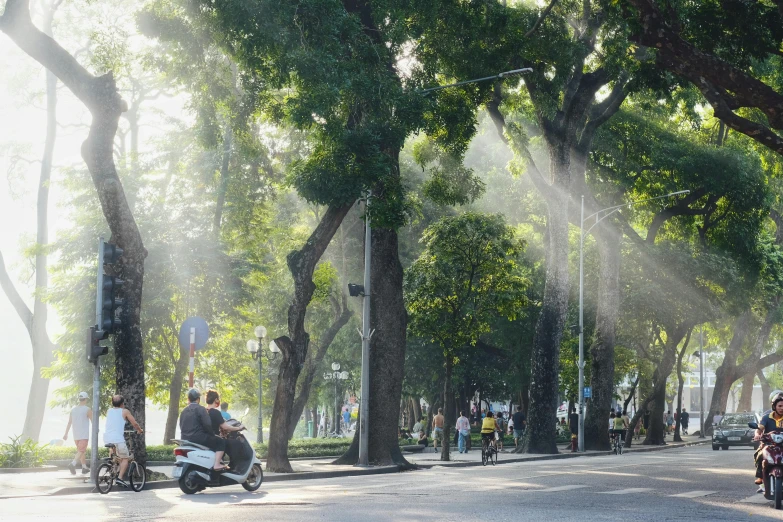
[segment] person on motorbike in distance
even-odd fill
[[[196,388],[191,388],[187,395],[189,403],[181,412],[179,421],[182,439],[205,446],[215,451],[215,459],[213,468],[217,472],[228,468],[222,464],[222,458],[226,448],[226,440],[214,435],[212,424],[210,417],[206,409],[200,405],[200,393]]]
[[[783,393],[779,392],[771,398],[771,403],[772,409],[770,413],[764,415],[759,423],[758,428],[755,435],[754,440],[760,440],[763,433],[779,432],[783,432]],[[762,442],[754,455],[757,468],[755,484],[762,484],[762,453],[765,445]]]

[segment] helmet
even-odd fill
[[[774,409],[777,402],[782,401],[783,401],[783,391],[779,390],[777,390],[771,393],[769,398],[771,403],[772,408]]]

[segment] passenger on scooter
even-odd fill
[[[217,391],[209,389],[206,394],[207,410],[211,421],[212,431],[214,435],[218,436],[231,432],[240,431],[245,428],[241,426],[232,426],[224,419],[220,412],[220,407],[221,401]],[[240,451],[238,447],[242,444],[239,441],[226,439],[226,450],[231,460],[236,459]]]
[[[181,434],[181,438],[188,441],[205,446],[215,451],[215,461],[212,469],[217,471],[227,469],[222,463],[222,458],[226,449],[226,440],[218,437],[213,434],[212,422],[206,409],[200,405],[200,393],[196,388],[191,388],[187,395],[189,403],[181,412],[179,421]]]
[[[779,432],[783,432],[783,393],[779,393],[771,398],[772,411],[762,417],[755,435],[754,440],[760,440],[763,433]],[[764,445],[762,442],[754,455],[756,466],[756,484],[762,484],[763,480],[762,465],[762,456]]]

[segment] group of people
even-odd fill
[[[503,449],[503,437],[505,433],[513,434],[516,447],[523,436],[526,424],[526,418],[519,405],[515,413],[506,420],[502,411],[497,413],[490,411],[482,412],[480,418],[475,411],[470,420],[465,414],[465,410],[461,410],[455,425],[454,443],[458,446],[459,453],[467,453],[470,448],[470,434],[472,425],[476,425],[480,422],[482,436],[492,434],[499,450]],[[400,439],[410,441],[428,447],[430,440],[426,432],[427,420],[423,415],[414,425],[411,431],[399,427],[398,435]],[[438,444],[443,444],[443,439],[445,419],[442,408],[438,408],[437,413],[433,417],[433,428],[431,434],[434,450],[438,451]]]

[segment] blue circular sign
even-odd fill
[[[209,338],[209,328],[207,323],[203,318],[197,317],[191,317],[184,321],[180,329],[178,338],[181,347],[186,350],[190,350],[190,336],[191,328],[195,328],[195,350],[201,350],[205,346]]]

